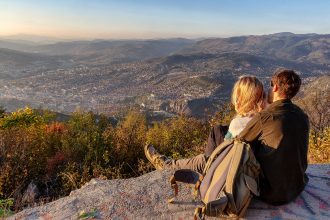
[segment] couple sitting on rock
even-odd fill
[[[287,70],[283,69],[275,72],[270,81],[270,86],[267,96],[261,82],[255,76],[243,76],[235,83],[232,94],[232,102],[235,107],[237,115],[231,122],[229,126],[223,126],[219,125],[212,128],[208,138],[208,142],[204,153],[191,158],[175,160],[167,157],[158,153],[152,145],[147,144],[145,147],[145,154],[149,161],[159,170],[166,168],[179,169],[190,169],[202,173],[208,158],[214,149],[226,139],[237,138],[250,144],[261,167],[261,174],[259,178],[260,192],[260,199],[272,205],[281,205],[289,202],[296,198],[303,190],[309,179],[305,173],[307,166],[307,159],[309,128],[309,122],[308,117],[299,107],[292,103],[291,99],[297,94],[301,85],[301,78],[292,70]]]

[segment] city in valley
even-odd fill
[[[0,103],[9,111],[13,111],[19,107],[30,106],[34,108],[46,108],[56,112],[69,113],[78,110],[92,111],[110,115],[130,106],[137,106],[155,113],[167,115],[182,113],[199,117],[203,117],[216,111],[218,106],[229,100],[232,85],[239,75],[252,74],[266,82],[274,70],[282,67],[294,69],[302,76],[305,84],[323,75],[329,75],[330,69],[330,35],[278,33],[269,35],[248,36],[194,40],[180,38],[174,39],[152,40],[113,40],[69,41],[46,44],[26,44],[8,39],[0,39]]]

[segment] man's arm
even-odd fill
[[[260,114],[257,114],[249,121],[247,125],[244,129],[237,137],[237,138],[245,141],[250,143],[255,141],[258,140],[258,139],[261,134],[261,118]]]

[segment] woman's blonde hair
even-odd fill
[[[263,85],[255,76],[251,76],[245,75],[240,77],[238,81],[235,84],[232,93],[232,103],[235,107],[235,109],[238,115],[244,116],[254,114],[260,111],[264,108],[265,102],[265,97]]]

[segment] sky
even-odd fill
[[[21,34],[49,36],[67,38],[106,38],[113,39],[185,37],[189,38],[212,37],[221,37],[243,35],[256,35],[282,32],[330,34],[330,0],[0,0],[0,36],[5,36]]]

